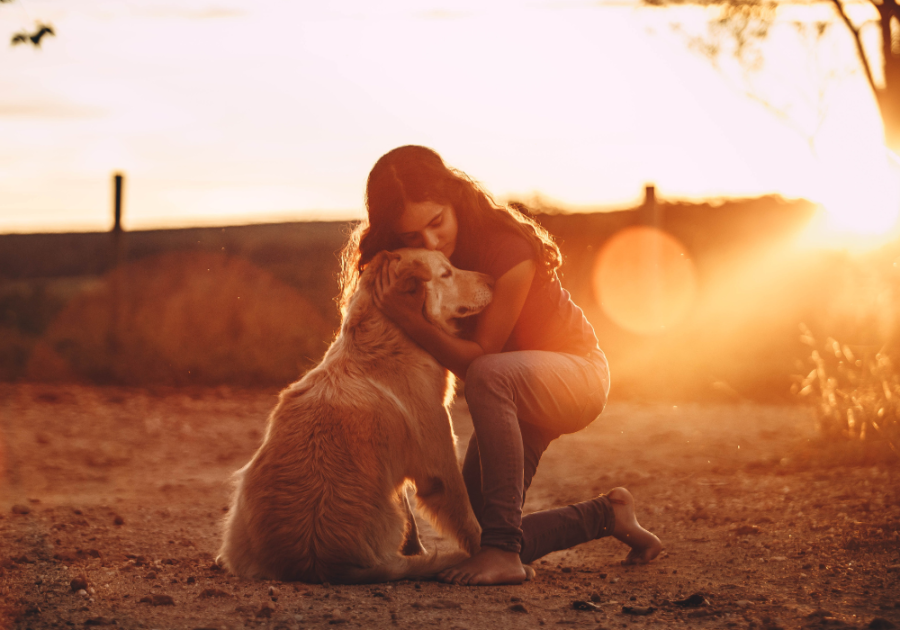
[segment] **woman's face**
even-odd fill
[[[458,227],[456,215],[452,206],[431,201],[406,203],[403,213],[394,226],[395,231],[405,246],[410,247],[417,247],[440,251],[449,259],[455,249]]]

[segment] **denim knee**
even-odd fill
[[[472,361],[467,369],[465,381],[465,397],[470,407],[477,406],[479,400],[483,400],[485,396],[494,397],[498,395],[505,397],[513,397],[505,377],[503,368],[505,361],[501,354],[485,354]]]

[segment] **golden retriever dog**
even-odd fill
[[[449,333],[456,333],[455,318],[480,312],[491,300],[491,280],[487,275],[455,269],[440,252],[416,249],[379,253],[364,270],[336,338],[319,365],[283,391],[269,419],[263,442],[248,464],[236,473],[236,490],[226,521],[218,563],[240,577],[316,583],[367,583],[433,575],[479,550],[481,530],[470,506],[456,457],[455,442],[447,406],[452,398],[452,375],[380,312],[373,300],[374,285],[383,265],[390,265],[404,290],[415,291],[424,282],[426,318]],[[424,554],[405,491],[411,482],[416,489],[417,504],[438,531],[449,536],[466,552]]]

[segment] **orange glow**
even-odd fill
[[[693,263],[682,244],[674,237],[658,229],[643,226],[626,228],[612,237],[598,254],[594,265],[593,282],[594,293],[605,314],[620,327],[635,333],[646,335],[662,333],[678,323],[685,317],[694,302],[697,291],[697,274]]]
[[[848,166],[822,160],[823,168],[820,187],[821,194],[819,211],[805,231],[800,235],[799,244],[804,247],[822,247],[862,251],[874,249],[900,236],[900,160],[896,155],[882,147],[874,147],[867,153],[857,152],[855,161]]]

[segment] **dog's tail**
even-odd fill
[[[464,552],[459,551],[448,553],[434,553],[412,556],[404,556],[399,554],[386,564],[373,567],[354,567],[344,571],[339,581],[350,584],[357,583],[368,583],[385,582],[406,579],[429,578],[446,569],[460,563],[470,556]]]

